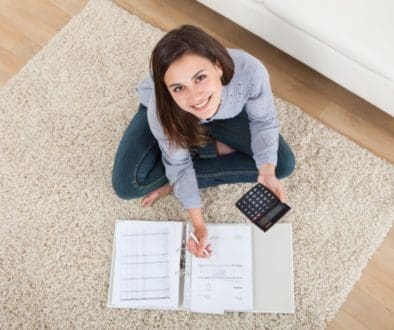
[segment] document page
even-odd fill
[[[208,233],[208,242],[212,244],[213,251],[211,260],[204,258],[197,258],[192,255],[191,284],[191,310],[194,312],[217,313],[222,313],[225,311],[249,311],[253,310],[252,246],[251,226],[240,224],[214,224],[212,225],[207,225]]]
[[[182,224],[174,222],[134,221],[117,221],[114,238],[115,250],[112,279],[112,307],[152,308],[157,307],[178,308],[180,250],[182,237]]]

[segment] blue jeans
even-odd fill
[[[119,144],[115,157],[112,176],[112,182],[114,190],[119,197],[125,199],[139,198],[169,182],[168,181],[161,159],[161,152],[156,141],[149,128],[147,120],[147,108],[141,104],[136,115],[132,119]],[[208,128],[209,135],[213,138],[221,141],[237,150],[232,153],[220,156],[216,155],[214,142],[210,142],[207,146],[191,150],[199,188],[204,188],[224,184],[246,182],[257,182],[258,170],[252,154],[250,139],[249,123],[245,109],[237,116],[230,119],[218,120],[205,124]],[[279,179],[287,177],[295,170],[295,160],[293,152],[280,134],[279,138],[278,159],[276,169],[276,175]]]

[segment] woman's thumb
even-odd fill
[[[282,203],[286,202],[285,201],[285,195],[282,189],[281,191],[280,189],[279,194],[279,198]]]
[[[199,252],[202,252],[206,245],[207,238],[204,234],[203,236],[199,238],[199,243],[198,248]]]

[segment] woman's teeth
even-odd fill
[[[208,103],[210,99],[210,96],[207,100],[197,105],[196,105],[192,107],[198,110],[202,110]]]
[[[196,108],[200,108],[204,106],[208,101],[207,99],[206,101],[200,104],[195,106]]]

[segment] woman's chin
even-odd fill
[[[197,117],[201,119],[207,119],[215,115],[217,112],[219,106],[213,107],[215,106],[211,106],[211,107],[203,111],[194,111],[194,115]]]
[[[199,113],[200,112],[196,112],[194,113],[196,117],[198,117],[200,119],[207,119],[211,117],[212,117],[212,116],[215,112],[216,111],[211,111],[205,110],[207,111],[203,111]]]

